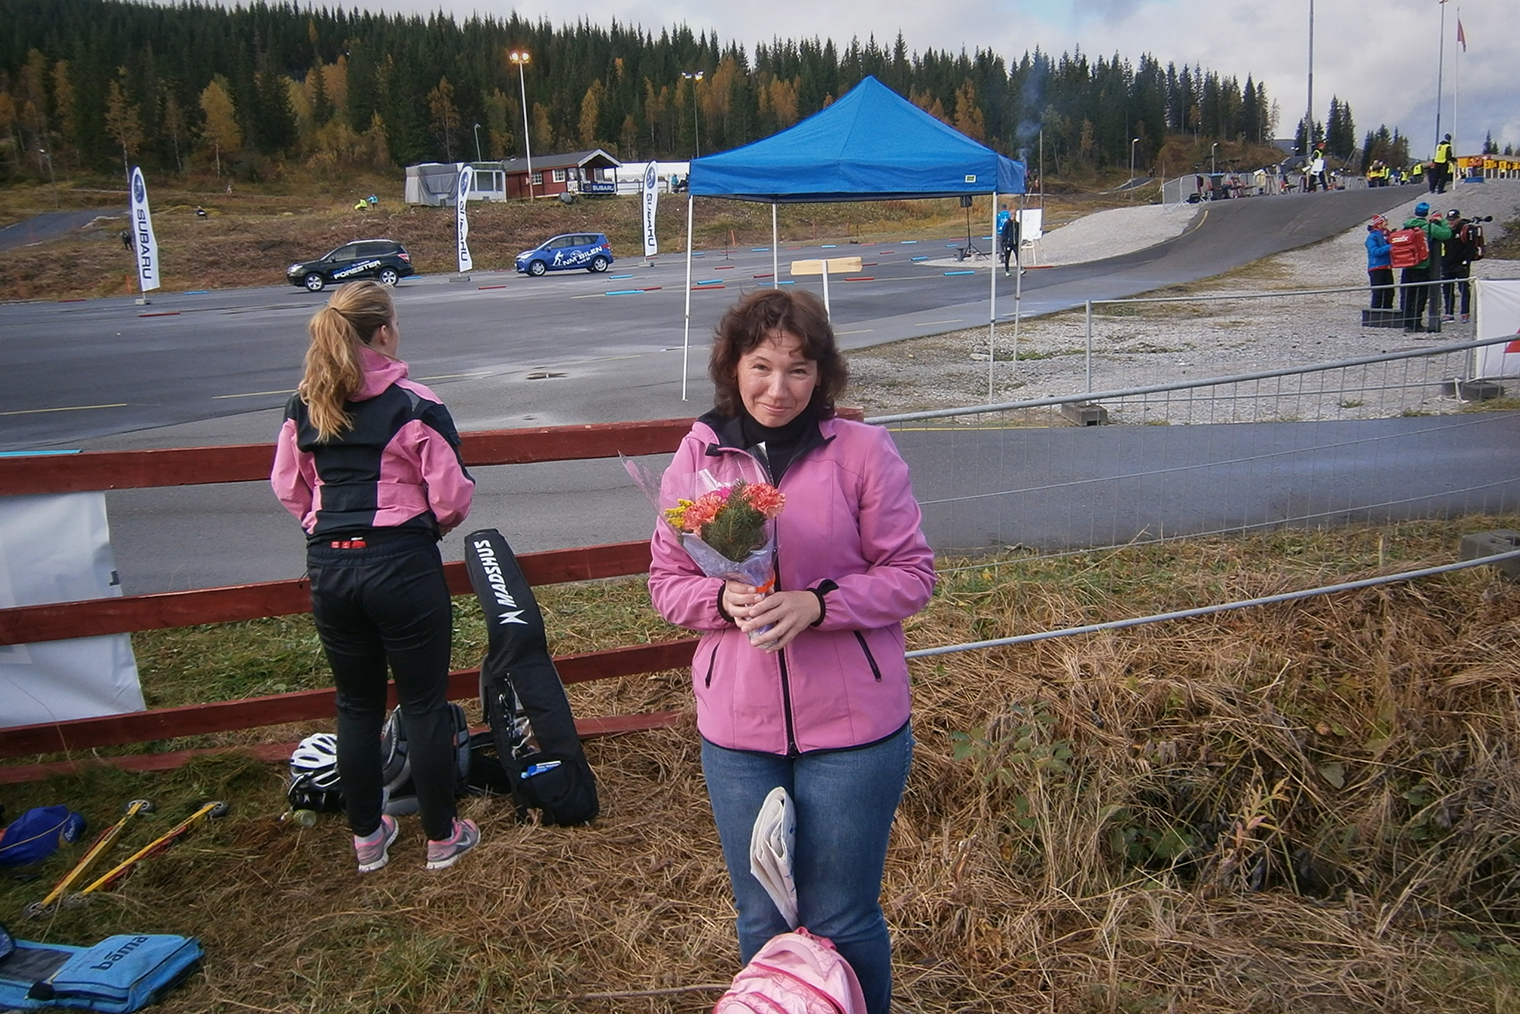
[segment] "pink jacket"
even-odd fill
[[[791,590],[827,586],[825,619],[775,654],[752,647],[744,634],[717,610],[723,579],[705,577],[682,548],[671,526],[660,522],[653,537],[650,588],[653,605],[668,621],[703,633],[692,666],[700,733],[717,746],[785,755],[871,743],[892,734],[909,719],[910,700],[902,621],[926,605],[935,584],[932,553],[920,530],[921,514],[911,489],[909,471],[885,429],[832,418],[819,423],[822,442],[794,459],[778,486],[788,499],[778,522],[778,589]],[[667,476],[683,476],[706,468],[721,482],[753,474],[738,469],[753,460],[745,450],[721,446],[716,430],[700,419],[679,447]]]
[[[459,438],[446,408],[429,388],[409,380],[407,364],[363,347],[360,352],[364,376],[362,387],[349,402],[355,426],[328,443],[319,443],[298,395],[291,397],[277,442],[271,484],[277,496],[310,535],[397,526],[430,511],[443,532],[460,523],[470,511],[474,484],[458,455]]]

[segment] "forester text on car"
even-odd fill
[[[316,260],[291,264],[287,270],[287,280],[292,284],[316,292],[328,285],[358,279],[373,278],[389,286],[395,286],[401,278],[413,275],[415,271],[408,253],[400,243],[387,239],[350,241]]]

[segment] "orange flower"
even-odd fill
[[[780,514],[785,504],[785,497],[773,486],[769,484],[757,483],[745,487],[749,504],[757,511],[767,518],[774,518]]]

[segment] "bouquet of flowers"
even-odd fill
[[[632,460],[624,458],[625,467],[659,512],[661,519],[677,531],[680,544],[705,575],[748,583],[764,594],[774,589],[775,520],[784,508],[785,498],[774,485],[757,477],[721,481],[705,469],[686,477],[667,474],[659,482]]]
[[[739,479],[729,485],[716,487],[692,499],[680,499],[675,506],[662,510],[663,518],[677,530],[683,547],[706,574],[743,580],[767,593],[774,586],[774,575],[771,569],[771,554],[774,547],[774,519],[784,507],[785,498],[773,485]]]

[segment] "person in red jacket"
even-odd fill
[[[313,618],[336,682],[337,766],[360,873],[381,869],[399,829],[395,817],[383,813],[381,734],[387,708],[387,668],[396,684],[423,829],[427,837],[427,869],[445,869],[480,840],[477,826],[456,816],[452,717],[446,697],[452,629],[452,607],[437,542],[468,515],[474,486],[459,454],[459,438],[447,409],[428,388],[408,379],[408,366],[397,357],[401,331],[389,289],[368,280],[342,285],[310,322],[304,376],[289,402],[277,442],[271,482],[277,496],[305,530]]]
[[[775,786],[784,787],[795,803],[796,833],[793,867],[800,924],[831,940],[858,974],[871,1014],[885,1014],[891,1003],[891,947],[879,899],[889,831],[911,764],[910,700],[902,621],[926,605],[935,584],[932,553],[922,533],[908,468],[885,429],[836,418],[834,406],[848,375],[823,304],[808,292],[761,289],[731,307],[718,327],[708,366],[716,391],[715,407],[693,424],[665,475],[663,498],[690,497],[685,480],[703,470],[722,483],[763,471],[787,499],[776,523],[776,590],[764,595],[752,585],[705,575],[681,547],[673,528],[661,522],[653,538],[650,588],[653,605],[670,622],[702,633],[692,667],[704,773],[737,905],[741,962],[747,963],[771,937],[792,928],[750,869],[750,836],[762,803]]]
[[[1413,266],[1402,269],[1400,279],[1400,295],[1405,333],[1425,332],[1427,327],[1421,322],[1432,296],[1431,286],[1440,279],[1440,260],[1444,242],[1451,239],[1453,234],[1439,211],[1433,212],[1427,202],[1419,201],[1414,209],[1414,215],[1403,223],[1402,229],[1418,228],[1426,232],[1429,252],[1426,259]],[[1438,312],[1433,330],[1439,332]],[[1440,293],[1436,292],[1434,296],[1439,308]],[[1432,268],[1436,276],[1432,280]]]

